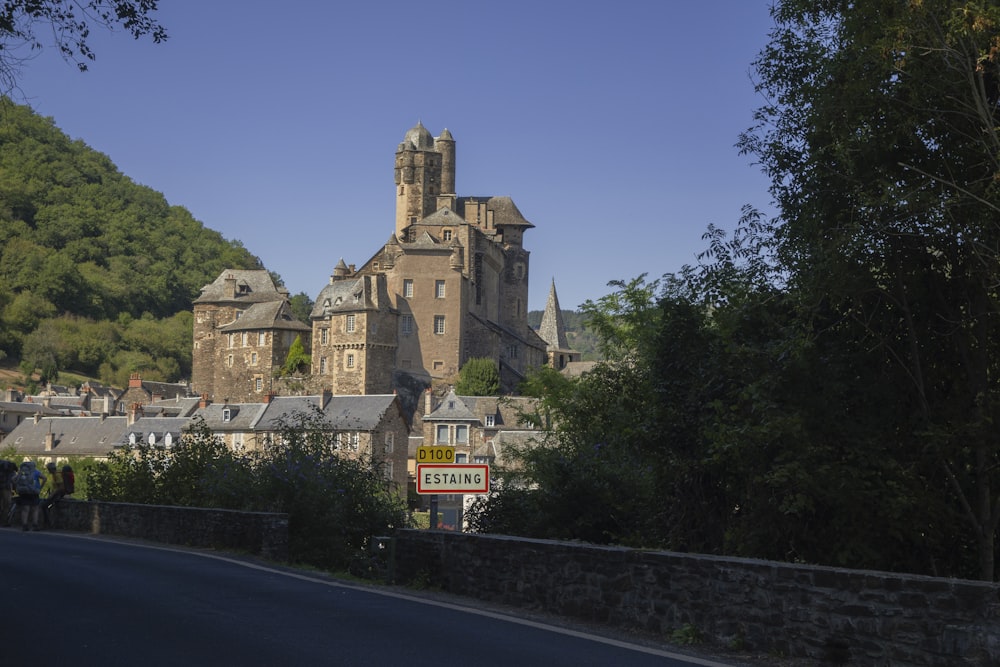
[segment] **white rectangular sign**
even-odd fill
[[[457,494],[461,493],[480,494],[489,493],[489,464],[417,464],[417,494]]]

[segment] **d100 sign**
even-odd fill
[[[417,494],[481,494],[489,492],[489,466],[485,464],[453,464],[449,465],[417,464]]]

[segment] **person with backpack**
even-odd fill
[[[20,510],[21,517],[22,531],[29,531],[29,517],[31,520],[31,526],[34,531],[39,530],[38,519],[41,487],[47,482],[46,478],[36,467],[34,461],[25,461],[20,467],[14,479],[15,489],[17,493],[17,504]]]
[[[0,460],[0,521],[2,521],[4,526],[10,526],[10,518],[13,501],[13,481],[18,469],[17,464],[9,460]]]
[[[64,475],[58,471],[56,463],[50,461],[45,465],[49,475],[50,490],[48,496],[41,504],[44,517],[44,525],[51,528],[51,511],[55,504],[66,495],[66,490],[64,480]]]

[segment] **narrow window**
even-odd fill
[[[346,320],[346,330],[349,334],[355,331],[355,315],[351,314],[352,315],[347,315]]]
[[[327,366],[327,361],[326,357],[321,357],[320,360],[320,372],[321,376],[326,374]]]
[[[394,432],[386,432],[384,442],[384,449],[385,453],[389,454],[393,453],[394,447]]]
[[[413,298],[413,279],[403,279],[403,297],[408,298]]]
[[[352,353],[348,353],[346,357],[346,368],[354,368],[355,364],[355,355]]]
[[[251,353],[251,365],[256,365],[258,362],[258,356],[256,352],[252,352],[254,353]]]
[[[262,382],[263,382],[261,377],[256,377],[255,380],[255,388],[256,392],[260,393],[262,391],[263,385],[262,387]]]
[[[436,436],[435,443],[447,444],[449,441],[449,427],[446,425],[438,425],[436,428]]]
[[[321,345],[328,345],[328,337],[329,331],[326,327],[321,330]]]
[[[233,355],[228,355],[227,362],[228,367],[233,367],[233,362],[234,358]]]
[[[435,280],[435,298],[441,299],[445,298],[445,280]]]
[[[241,342],[243,347],[249,346],[248,345],[248,336],[249,336],[247,332],[242,332],[241,337]]]
[[[401,329],[402,335],[407,336],[412,335],[413,331],[413,315],[402,315],[401,320]]]
[[[468,425],[456,425],[456,443],[461,444],[468,444]]]
[[[452,230],[448,229],[444,229],[443,232],[442,236],[444,241],[451,241],[452,239]]]
[[[445,315],[434,315],[434,333],[439,335],[445,333]]]
[[[262,331],[258,333],[258,346],[262,346],[266,345],[266,332]]]

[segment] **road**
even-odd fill
[[[238,665],[436,666],[441,667],[617,666],[720,667],[736,664],[691,657],[489,611],[483,607],[431,599],[392,588],[367,587],[300,570],[275,567],[235,556],[62,532],[29,532],[4,527],[0,532],[0,589],[8,614],[0,629],[0,646],[19,651],[29,645],[41,664],[50,660],[83,666]]]

